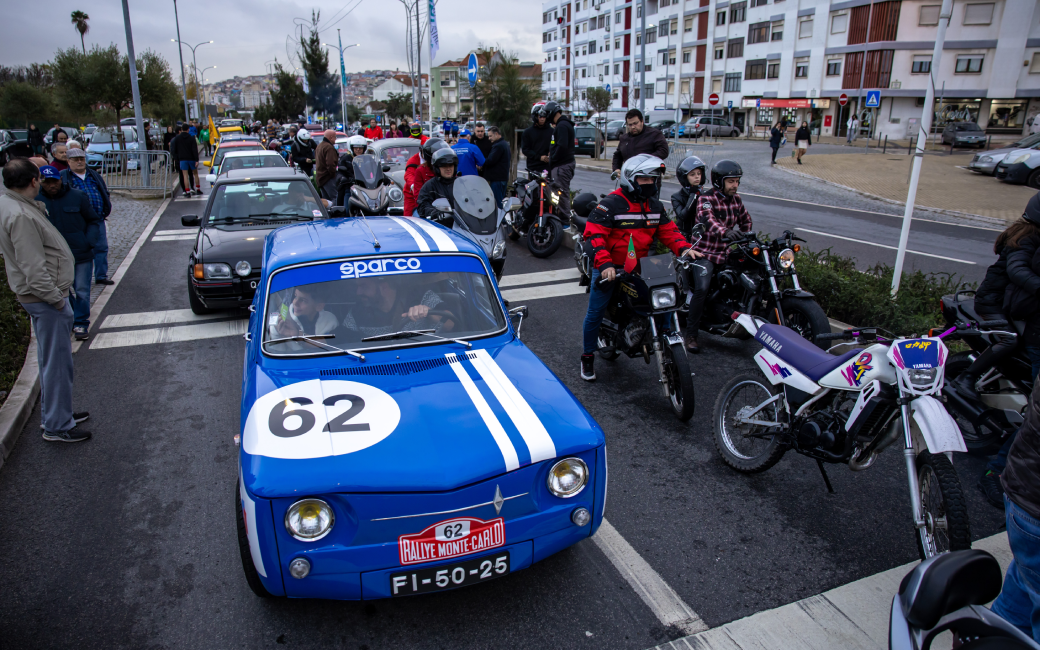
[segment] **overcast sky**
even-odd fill
[[[341,9],[357,3],[325,0],[178,0],[182,41],[193,45],[203,41],[216,41],[197,48],[197,63],[200,70],[216,64],[217,68],[206,72],[207,81],[265,73],[265,63],[277,57],[284,65],[286,58],[286,37],[293,33],[293,18],[309,18],[312,8],[321,10],[323,24]],[[463,56],[481,42],[517,52],[521,60],[541,62],[541,3],[530,0],[438,0],[437,15],[441,47],[435,59],[435,64]],[[126,43],[121,7],[119,0],[49,0],[38,10],[19,9],[0,40],[0,61],[6,66],[50,61],[56,49],[81,46],[79,36],[68,18],[71,12],[78,9],[90,14],[86,45],[114,43],[125,53]],[[336,28],[341,29],[343,44],[360,43],[344,52],[347,72],[369,69],[406,69],[405,42],[405,9],[399,0],[362,0],[353,11],[321,36],[330,43],[336,43]],[[151,48],[167,58],[176,77],[178,67],[173,0],[129,0],[135,51]],[[423,69],[428,71],[428,49],[424,43]],[[332,70],[338,66],[338,52],[329,58]],[[185,64],[190,64],[191,51],[184,48]]]

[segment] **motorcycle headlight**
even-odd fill
[[[570,498],[581,492],[588,480],[588,467],[581,459],[572,457],[560,460],[550,469],[547,484],[549,491],[554,495],[561,498]]]
[[[505,257],[506,251],[506,244],[503,239],[495,244],[491,255],[492,259],[497,259]]]
[[[651,301],[654,309],[660,309],[674,306],[676,302],[676,296],[674,287],[665,287],[653,290],[651,294]]]
[[[558,204],[560,200],[560,194],[556,192],[550,192],[550,200],[553,205],[558,205]]]
[[[403,200],[403,193],[400,188],[396,187],[391,188],[389,192],[389,196],[390,200],[394,202],[398,202]]]
[[[235,267],[235,271],[239,276],[243,277],[247,277],[251,272],[252,268],[249,262],[244,260],[238,262]]]
[[[215,279],[231,279],[231,268],[228,264],[220,263],[203,264],[204,279],[210,280]]]
[[[778,262],[781,268],[786,269],[792,268],[794,263],[795,255],[792,249],[783,249],[778,256]]]
[[[302,541],[315,541],[327,535],[334,523],[334,515],[332,509],[323,501],[319,499],[304,499],[293,504],[288,510],[285,517],[285,526],[288,532],[295,538]]]
[[[1017,164],[1022,163],[1029,159],[1032,154],[1028,153],[1025,153],[1008,162],[1009,165]]]
[[[927,387],[933,384],[936,378],[939,369],[935,367],[936,368],[918,369],[911,368],[907,370],[908,378],[912,386],[919,387]]]

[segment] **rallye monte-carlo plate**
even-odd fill
[[[450,589],[481,582],[508,574],[510,570],[510,556],[508,551],[504,551],[499,554],[470,560],[442,567],[436,567],[395,574],[391,576],[392,595],[396,597]]]
[[[470,517],[460,517],[433,524],[419,533],[399,536],[399,550],[401,564],[415,564],[448,559],[483,551],[505,545],[505,527],[503,518],[486,521]]]

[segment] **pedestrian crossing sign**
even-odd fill
[[[865,107],[870,108],[878,108],[880,105],[880,90],[871,90],[867,91],[867,95],[865,105]]]

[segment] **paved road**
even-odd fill
[[[499,648],[544,647],[647,648],[682,635],[680,629],[664,626],[592,539],[511,576],[472,588],[427,597],[364,603],[262,601],[251,595],[242,576],[232,508],[237,456],[231,438],[238,430],[243,339],[229,335],[243,315],[189,322],[187,308],[185,261],[192,242],[163,234],[145,244],[101,315],[148,314],[99,324],[92,341],[77,352],[76,406],[90,409],[95,440],[79,446],[50,445],[41,440],[35,413],[0,477],[0,622],[5,648],[344,647]],[[734,373],[751,370],[752,344],[708,337],[695,364],[698,411],[689,425],[678,424],[657,387],[653,367],[631,358],[598,365],[599,381],[590,385],[577,378],[584,293],[524,299],[532,313],[523,326],[523,339],[572,390],[606,431],[611,463],[607,519],[636,554],[710,627],[802,598],[916,559],[901,455],[886,453],[870,471],[856,474],[837,466],[829,472],[837,493],[828,495],[814,463],[791,454],[765,474],[747,478],[723,467],[712,446],[708,418],[718,387]],[[974,538],[995,534],[1004,519],[972,489],[982,460],[961,455],[955,462],[967,491]],[[523,274],[572,268],[565,249],[549,260],[532,259],[521,245],[512,244],[506,269],[513,293],[530,284]],[[155,231],[180,231],[179,216],[200,211],[201,200],[174,200]],[[537,285],[539,297],[574,289],[572,279]]]

